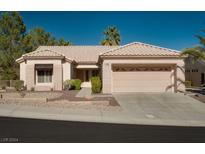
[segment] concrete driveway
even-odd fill
[[[115,93],[114,95],[116,99],[125,112],[131,117],[135,118],[135,121],[141,121],[142,123],[153,124],[177,125],[190,125],[188,124],[204,125],[205,123],[205,104],[188,96],[182,95],[184,94],[162,93]]]
[[[62,107],[54,104],[61,102],[57,101],[52,105],[48,106],[26,105],[27,103],[20,104],[4,103],[0,103],[0,116],[7,117],[31,118],[34,119],[47,119],[54,120],[73,121],[88,122],[107,123],[130,124],[152,125],[187,126],[201,126],[205,127],[205,104],[198,101],[193,98],[181,94],[161,93],[115,93],[114,96],[120,105],[121,106],[97,106],[89,105],[90,103],[85,101],[83,102],[74,102],[73,103],[68,101],[66,105]],[[79,103],[82,105],[77,105]]]

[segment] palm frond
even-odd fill
[[[115,45],[120,45],[121,39],[120,34],[116,26],[110,26],[102,33],[106,36],[105,37],[100,43],[102,45],[114,46]]]
[[[205,45],[205,38],[201,37],[203,36],[196,35],[196,36],[199,40],[201,45],[202,44],[204,47]]]
[[[201,48],[196,47],[194,48],[188,48],[181,52],[181,56],[185,56],[184,55],[192,57],[194,61],[201,60],[205,60],[205,52],[203,52],[199,49]]]

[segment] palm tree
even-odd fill
[[[204,60],[205,62],[205,38],[204,38],[201,36],[197,35],[196,37],[199,39],[200,43],[200,45],[195,47],[190,48],[186,48],[185,50],[181,52],[181,55],[184,56],[184,55],[189,57],[194,60],[192,61],[194,62],[198,60]],[[203,31],[204,32],[205,34],[205,31]]]
[[[120,45],[121,39],[120,33],[119,32],[116,26],[111,26],[107,28],[103,33],[105,36],[105,38],[101,41],[101,45],[109,46]]]

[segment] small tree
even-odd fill
[[[1,79],[8,80],[14,79],[14,80],[18,78],[18,74],[16,70],[19,68],[18,64],[14,61],[22,55],[23,51],[22,46],[22,42],[21,42],[24,36],[26,31],[26,27],[21,16],[19,12],[4,12],[0,14],[0,62],[0,69]]]

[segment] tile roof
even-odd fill
[[[122,46],[119,47],[106,52],[100,55],[103,56],[157,56],[161,57],[166,56],[178,56],[180,55],[179,51],[173,50],[166,48],[164,48],[152,45],[139,42],[135,42]]]
[[[161,57],[165,56],[175,57],[180,55],[178,51],[160,47],[143,43],[138,42],[134,42],[123,46],[41,46],[34,51],[23,55],[21,58],[17,59],[17,61],[21,61],[24,59],[22,58],[31,57],[64,57],[68,59],[68,60],[75,61],[78,63],[97,63],[100,55],[102,58],[103,56],[107,57],[118,56],[140,56]]]
[[[59,53],[65,56],[66,58],[75,60],[77,62],[92,62],[96,63],[98,61],[99,55],[108,51],[111,49],[113,49],[117,47],[115,46],[41,46],[37,49],[40,50],[47,50],[56,51],[54,52]]]
[[[55,51],[54,51],[47,49],[43,49],[43,50],[39,48],[33,52],[28,53],[23,55],[23,57],[63,57],[65,56],[61,54]]]

